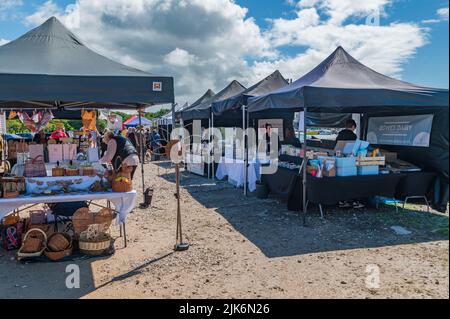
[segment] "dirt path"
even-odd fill
[[[261,200],[252,196],[245,198],[240,191],[225,183],[216,183],[193,175],[183,174],[182,191],[183,227],[186,239],[192,245],[187,252],[173,253],[175,241],[176,202],[173,195],[175,188],[173,171],[150,163],[145,170],[147,183],[156,189],[152,208],[145,211],[136,209],[127,222],[129,245],[125,250],[120,239],[116,241],[117,253],[109,258],[80,260],[76,261],[81,270],[81,289],[66,289],[66,263],[19,264],[5,251],[0,251],[0,297],[57,298],[362,298],[449,298],[448,231],[448,215],[432,214],[410,210],[396,213],[391,207],[377,211],[327,211],[326,220],[321,220],[317,212],[312,212],[308,220],[308,227],[303,227],[297,213],[287,211],[286,204],[275,199]],[[380,272],[380,289],[370,289],[366,287],[367,270],[371,270],[374,264]],[[398,236],[389,228],[394,225],[402,226],[413,232],[410,236]]]

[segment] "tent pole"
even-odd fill
[[[141,208],[147,208],[148,206],[145,202],[145,190],[146,192],[145,186],[144,165],[144,159],[145,155],[144,151],[144,147],[143,143],[144,143],[143,137],[142,122],[142,114],[144,113],[142,108],[141,107],[138,111],[139,120],[140,132],[139,137],[140,135],[140,142],[139,140],[140,146],[140,151],[141,159],[140,157],[141,167],[142,188],[143,196],[143,201],[140,205]]]
[[[212,146],[212,180],[215,180],[215,156],[214,139],[214,134],[213,135]],[[214,114],[215,113],[211,112],[211,118],[212,134],[213,132],[214,133]]]
[[[244,196],[247,196],[248,190],[247,191],[248,183],[248,158],[246,138],[247,137],[245,132],[246,128],[246,107],[244,104],[242,107],[242,113],[243,121],[242,119],[243,133],[244,153]]]
[[[210,163],[210,153],[208,149],[207,166],[208,178],[209,180],[211,175],[210,168],[211,170]],[[211,118],[208,118],[208,126],[209,130],[208,137],[208,144],[210,143],[210,139],[211,125]],[[208,146],[209,148],[209,145]]]
[[[307,203],[307,188],[306,190],[307,184],[307,166],[308,162],[307,153],[307,126],[306,122],[307,116],[307,109],[305,106],[304,111],[304,123],[303,127],[304,141],[304,147],[303,168],[303,201],[302,205],[303,209],[303,225],[306,226]]]

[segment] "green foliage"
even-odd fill
[[[43,130],[48,133],[49,133],[54,131],[58,123],[63,123],[66,131],[76,131],[82,128],[82,120],[61,120],[57,119],[49,122],[48,126]],[[8,133],[14,134],[21,133],[28,133],[31,131],[26,128],[24,124],[17,119],[13,119],[11,120],[7,120],[7,127]],[[145,117],[150,120],[163,116],[169,113],[171,109],[161,109],[160,111],[152,113],[146,113]],[[101,133],[106,129],[107,123],[105,120],[97,120],[97,128]],[[123,122],[131,118],[134,114],[130,114],[121,112],[113,112],[122,117]]]
[[[168,109],[161,109],[160,111],[153,113],[147,113],[146,112],[145,117],[150,120],[157,118],[158,118],[167,114],[172,110]]]

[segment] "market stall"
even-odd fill
[[[52,260],[59,260],[72,254],[76,245],[81,253],[99,255],[106,253],[113,242],[109,232],[111,224],[116,215],[126,245],[125,223],[127,214],[134,208],[137,195],[126,167],[105,170],[98,162],[99,154],[95,146],[96,138],[94,128],[98,109],[134,109],[142,113],[145,107],[162,103],[174,103],[173,78],[153,76],[145,72],[122,65],[98,54],[89,49],[54,17],[21,37],[0,47],[0,109],[14,111],[29,125],[44,126],[52,111],[77,110],[85,128],[90,132],[85,144],[77,142],[77,136],[68,136],[62,127],[57,128],[47,143],[30,143],[21,150],[24,155],[15,170],[16,174],[1,176],[0,216],[2,220],[2,243],[4,248],[10,250],[18,249],[18,259],[46,256]],[[24,218],[18,214],[23,206],[29,208],[44,204],[44,208],[30,213],[29,217]],[[80,204],[85,205],[74,210],[73,205],[60,208],[60,204]],[[106,201],[106,206],[93,202],[99,200]],[[34,110],[31,117],[25,110]],[[102,209],[97,212],[93,211],[94,206]],[[143,191],[145,191],[144,174],[143,181]],[[60,216],[67,217],[61,222]],[[54,227],[49,224],[53,219]],[[42,131],[36,127],[36,132]],[[86,130],[81,134],[86,136]]]
[[[201,122],[201,126],[196,130],[203,132],[203,128],[213,129],[211,120],[212,108],[212,103],[216,101],[221,101],[233,96],[244,91],[245,87],[241,85],[238,81],[234,80],[226,87],[221,91],[213,96],[209,96],[212,92],[210,90],[198,101],[187,108],[181,111],[181,117],[184,126],[190,133],[192,137],[193,130],[193,124],[196,119]],[[203,157],[212,156],[209,153],[208,147],[200,147],[197,145],[192,145],[192,148],[188,151],[194,155],[199,155]],[[204,163],[205,169],[203,175],[207,174],[208,178],[215,175],[214,174],[217,165],[208,165]],[[209,144],[208,139],[203,141],[205,145]]]
[[[430,156],[429,160],[424,157],[412,163],[420,167],[431,167],[436,172],[446,177],[448,181],[448,90],[421,87],[384,76],[363,65],[352,57],[340,47],[312,71],[290,85],[262,96],[250,98],[248,112],[264,112],[274,113],[284,111],[298,112],[303,111],[306,119],[309,112],[327,113],[374,114],[378,116],[398,116],[423,114],[432,115],[446,113],[447,117],[442,117],[443,125],[430,125],[424,131],[420,140],[428,143],[416,145],[411,141],[410,148],[415,152],[419,147],[422,154],[427,150]],[[364,189],[369,189],[372,177],[366,175],[379,175],[382,180],[393,179],[398,181],[393,189],[397,187],[400,179],[389,176],[400,172],[407,174],[410,167],[415,165],[406,165],[409,169],[397,169],[400,159],[395,152],[388,160],[389,151],[377,149],[379,145],[356,141],[346,149],[335,150],[328,152],[318,152],[310,151],[305,142],[301,156],[308,158],[308,162],[304,165],[299,173],[302,177],[302,208],[306,215],[307,200],[311,199],[320,204],[327,195],[320,190],[326,184],[338,181],[331,192],[335,192],[346,181],[359,177],[366,182],[359,186]],[[349,190],[339,196],[343,200],[353,196]],[[436,156],[444,160],[439,165],[431,158]],[[403,128],[410,131],[415,126],[410,123]],[[307,126],[304,120],[303,133],[305,137]],[[439,146],[433,145],[437,138]],[[389,192],[391,196],[395,197],[395,192]],[[364,133],[360,138],[368,137]],[[383,188],[384,181],[378,188]],[[314,176],[311,180],[307,176]],[[333,179],[338,177],[344,180]]]
[[[262,95],[287,85],[288,81],[284,78],[278,70],[273,73],[254,85],[235,95],[226,99],[213,102],[212,105],[211,119],[212,127],[242,127],[244,132],[248,126],[251,120],[271,120],[272,119],[264,117],[264,114],[257,114],[253,113],[250,120],[250,116],[246,116],[246,106],[250,97]],[[222,167],[224,162],[235,162],[235,165],[228,165],[229,181],[239,187],[243,186],[245,195],[248,188],[251,192],[256,190],[256,182],[254,179],[256,169],[256,176],[260,179],[259,165],[249,164],[248,153],[243,154],[240,160],[233,155],[228,157],[225,151],[225,156],[219,165],[216,177],[220,179],[225,178],[222,175],[223,171]],[[284,137],[283,127],[285,127],[282,115],[275,120],[281,120],[281,134]],[[242,176],[243,180],[237,183],[233,176]],[[244,139],[239,147],[243,150],[246,143]],[[236,154],[239,150],[233,149],[231,153]],[[236,148],[236,143],[232,145]],[[255,123],[251,126],[255,127]],[[247,171],[244,167],[248,167]]]

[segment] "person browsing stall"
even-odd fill
[[[56,126],[55,131],[53,131],[51,135],[51,139],[58,140],[65,138],[69,137],[68,136],[65,131],[64,126],[64,124],[60,123],[59,122]]]
[[[100,163],[105,164],[112,164],[115,170],[118,170],[122,165],[122,168],[127,167],[127,168],[131,175],[131,179],[133,179],[136,169],[139,164],[139,160],[138,153],[136,149],[130,141],[126,138],[122,136],[115,136],[113,132],[106,132],[103,138],[103,142],[107,145],[107,149],[104,155],[100,160]]]
[[[357,126],[356,122],[352,119],[350,119],[346,121],[344,130],[340,131],[336,139],[336,142],[341,141],[354,141],[358,139],[357,135],[354,133],[357,127]]]
[[[273,143],[273,141],[271,140],[273,129],[273,128],[272,124],[268,123],[265,124],[266,136],[266,154],[269,155],[270,155]],[[281,147],[280,139],[278,135],[277,134],[278,146],[278,151],[280,151]]]
[[[298,148],[302,148],[300,147],[302,146],[300,140],[295,136],[295,132],[293,128],[287,127],[285,130],[285,137],[283,142],[281,143],[284,145],[291,145]]]

